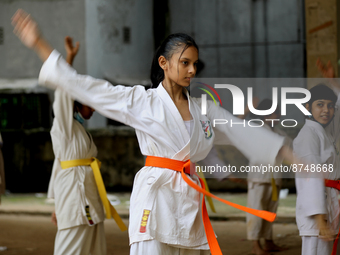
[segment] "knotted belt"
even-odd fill
[[[107,197],[107,195],[106,191],[100,171],[101,162],[97,159],[97,158],[93,157],[92,158],[84,159],[79,159],[66,161],[62,161],[60,162],[62,169],[65,169],[78,166],[91,166],[95,179],[98,191],[104,207],[106,214],[106,218],[108,219],[113,218],[116,222],[121,231],[123,231],[128,230],[126,226],[115,209],[111,204]]]
[[[325,186],[327,187],[334,188],[338,190],[340,190],[340,181],[338,180],[333,180],[325,179]],[[338,242],[339,241],[340,231],[340,229],[337,235],[335,240],[334,241],[331,255],[336,255]]]
[[[201,178],[195,173],[195,174],[200,180],[201,187],[192,181],[186,174],[190,174],[190,160],[186,161],[185,162],[166,158],[151,156],[147,156],[145,166],[149,166],[154,167],[170,169],[176,171],[181,172],[181,175],[185,182],[191,187],[203,194],[202,208],[202,217],[206,235],[210,249],[211,255],[222,255],[222,253],[218,243],[210,221],[207,211],[205,203],[205,196],[208,196],[220,201],[233,207],[243,211],[254,215],[264,219],[271,222],[275,221],[276,214],[268,211],[258,210],[239,205],[220,198],[216,196],[205,190],[205,185]]]

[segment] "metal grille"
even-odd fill
[[[49,105],[49,100],[47,94],[0,94],[0,130],[9,129],[20,129],[45,128],[50,128]]]
[[[123,27],[123,42],[126,44],[130,43],[130,28],[128,27]]]
[[[3,27],[0,27],[0,45],[3,45],[4,41],[4,34],[3,29],[4,31]]]

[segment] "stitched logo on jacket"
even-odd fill
[[[144,209],[142,220],[141,222],[140,233],[145,233],[146,231],[147,222],[150,214],[150,210],[148,210]]]
[[[212,133],[211,124],[209,120],[205,121],[200,120],[202,127],[203,130],[205,135],[205,138],[208,139],[212,137]]]

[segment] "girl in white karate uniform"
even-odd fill
[[[60,161],[95,157],[97,154],[97,149],[90,134],[88,134],[82,125],[85,119],[89,119],[92,115],[93,109],[87,106],[74,101],[71,96],[61,89],[57,88],[54,95],[55,97],[53,106],[54,118],[51,130],[51,136],[55,158],[48,193],[48,197],[55,199],[55,213],[58,230],[55,241],[54,252],[55,255],[75,254],[82,255],[88,254],[97,255],[106,255],[106,243],[103,223],[104,217],[103,205],[100,199],[92,170],[90,166],[78,166],[65,169],[61,168]],[[67,51],[67,60],[68,64],[72,65],[73,59],[77,53],[79,44],[74,48],[71,37],[65,37],[65,47]]]
[[[26,46],[35,50],[44,62],[39,78],[39,83],[50,87],[62,89],[81,102],[85,102],[106,117],[117,120],[136,129],[136,133],[142,154],[148,156],[155,156],[178,161],[183,163],[189,159],[194,162],[204,159],[214,144],[233,144],[250,159],[259,163],[273,163],[278,153],[289,156],[289,150],[283,146],[283,138],[262,128],[232,128],[228,125],[213,128],[210,119],[231,119],[238,121],[229,112],[209,101],[207,107],[207,115],[201,115],[201,99],[191,98],[185,88],[189,86],[191,78],[195,76],[198,59],[198,47],[190,36],[183,34],[170,35],[157,50],[153,62],[151,77],[153,88],[146,91],[144,86],[125,87],[112,85],[106,81],[79,74],[65,62],[58,52],[52,49],[42,37],[35,22],[21,9],[13,17],[15,32]],[[198,178],[174,171],[169,168],[150,166],[145,166],[135,176],[130,203],[130,222],[129,226],[130,254],[209,254],[209,247],[202,220],[200,194],[185,182],[184,177],[198,184]],[[222,253],[213,249],[212,255]],[[214,237],[213,233],[209,238]]]
[[[338,192],[335,188],[325,187],[325,179],[332,180],[340,180],[339,162],[339,152],[336,145],[340,132],[340,112],[334,108],[339,108],[340,104],[339,99],[331,89],[325,85],[320,84],[310,89],[311,95],[311,99],[305,106],[312,114],[298,134],[293,143],[294,152],[302,160],[311,164],[305,166],[310,169],[319,166],[326,167],[327,172],[320,175],[315,172],[309,175],[303,174],[297,174],[296,183],[297,192],[296,213],[296,219],[302,241],[302,255],[324,255],[331,254],[334,235],[338,234],[339,226],[339,211]],[[338,94],[340,92],[339,88],[334,87],[334,91]]]

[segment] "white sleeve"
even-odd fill
[[[73,106],[74,102],[70,95],[58,88],[55,91],[54,96],[53,111],[55,116],[53,122],[54,131],[56,131],[64,136],[68,139],[72,138],[73,130],[72,128],[74,120],[73,117]]]
[[[146,95],[145,87],[141,86],[127,87],[118,85],[117,87],[104,80],[96,79],[87,75],[80,75],[69,65],[66,62],[55,49],[44,63],[40,72],[39,79],[39,84],[52,88],[59,88],[65,91],[75,99],[86,105],[90,106],[104,116],[134,127],[140,125],[136,120],[140,118],[141,111],[146,108],[145,101],[149,100]]]
[[[58,158],[55,158],[52,169],[50,180],[48,188],[48,192],[47,197],[49,198],[53,198],[55,197],[54,190],[54,183],[56,175],[56,173],[60,170],[61,170],[60,162]]]
[[[216,106],[212,101],[208,100],[207,116],[210,120],[219,119],[223,119],[229,122],[226,124],[218,124],[213,127],[215,134],[214,144],[229,144],[233,145],[243,153],[247,157],[249,161],[255,164],[270,164],[274,165],[276,157],[284,142],[284,137],[278,135],[270,131],[263,127],[252,127],[248,126],[247,122],[236,117],[235,117],[226,110],[219,106]],[[245,125],[235,123],[242,123],[245,122]]]

